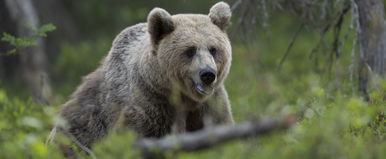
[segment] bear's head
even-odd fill
[[[231,15],[231,11],[229,5],[223,2],[219,2],[211,8],[208,15],[194,14],[179,14],[171,16],[165,9],[156,8],[151,11],[148,16],[148,30],[150,37],[152,48],[152,53],[158,61],[161,68],[166,69],[165,71],[169,81],[178,87],[181,92],[195,101],[202,102],[210,96],[216,88],[222,84],[229,71],[231,59],[231,45],[225,30],[230,21]]]

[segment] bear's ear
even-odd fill
[[[211,7],[210,11],[208,16],[210,17],[211,21],[221,29],[221,30],[225,30],[225,29],[228,25],[230,21],[231,15],[231,10],[228,4],[224,2],[219,2],[217,3]]]
[[[149,31],[151,37],[151,41],[153,45],[157,45],[162,38],[167,34],[173,31],[175,27],[174,26],[171,15],[165,10],[160,8],[154,8],[149,14],[147,19],[148,25],[148,33]]]

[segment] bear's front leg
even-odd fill
[[[231,108],[229,102],[227,93],[223,87],[221,87],[217,89],[216,90],[212,96],[197,109],[193,111],[189,111],[187,114],[186,125],[186,130],[189,131],[194,131],[204,128],[204,120],[209,120],[208,122],[206,126],[210,126],[212,125],[208,123],[212,123],[216,125],[229,124],[233,124],[234,122],[233,117],[231,112]]]
[[[187,115],[186,110],[183,106],[181,107],[176,109],[175,122],[174,120],[173,128],[172,132],[175,134],[181,134],[186,132],[186,121]]]
[[[216,89],[212,96],[213,97],[210,97],[206,103],[207,107],[205,111],[205,116],[207,116],[211,121],[212,122],[217,125],[220,124],[234,124],[233,116],[232,115],[231,108],[227,93],[224,87],[225,86],[220,86],[220,87]]]

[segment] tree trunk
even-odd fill
[[[45,69],[46,61],[46,56],[44,48],[44,39],[38,37],[37,42],[37,46],[33,46],[21,49],[20,55],[20,59],[21,71],[32,96],[35,101],[43,103],[48,103],[44,96],[44,91],[48,90],[49,93],[50,88],[47,82],[47,77]],[[10,32],[15,32],[17,37],[31,36],[34,32],[25,26],[29,24],[39,28],[39,20],[36,12],[31,0],[5,0],[5,5],[8,12],[8,15],[15,25]]]
[[[357,28],[359,32],[358,36],[359,44],[359,89],[366,97],[368,100],[367,88],[367,84],[369,79],[370,71],[379,75],[384,76],[386,68],[386,24],[384,18],[384,5],[382,0],[355,0],[356,5],[358,6],[359,22],[359,28]]]
[[[16,56],[4,56],[5,52],[12,49],[12,47],[5,42],[0,41],[0,73],[2,77],[0,78],[3,80],[12,80],[12,78],[16,72],[19,72],[20,67],[17,65],[13,65],[18,62],[18,57]],[[14,26],[16,26],[15,22],[13,21],[9,15],[8,8],[6,7],[6,3],[4,0],[0,0],[0,33],[6,32],[10,34],[15,35],[16,34],[16,30]]]
[[[33,4],[36,8],[37,13],[41,24],[51,23],[55,25],[57,29],[49,34],[46,38],[46,53],[48,61],[55,61],[60,54],[60,45],[64,42],[62,41],[67,41],[73,43],[79,42],[81,35],[76,26],[71,15],[68,10],[65,6],[63,0],[33,0]],[[52,63],[48,63],[48,65],[52,65]],[[50,72],[51,70],[47,70]]]

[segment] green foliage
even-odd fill
[[[110,134],[93,148],[93,150],[98,158],[114,158],[118,157],[119,158],[129,158],[131,159],[140,158],[140,154],[138,150],[134,147],[133,148],[133,143],[136,137],[134,133],[129,131],[128,132],[121,134],[112,133]],[[111,157],[114,156],[116,157]]]
[[[55,113],[55,109],[52,107],[47,107],[33,103],[31,100],[23,101],[17,98],[9,97],[4,89],[0,88],[0,114],[1,118],[0,123],[0,158],[60,158],[61,154],[57,150],[55,146],[51,147],[45,147],[45,140],[51,127],[51,118]]]
[[[7,42],[15,48],[15,49],[8,50],[6,54],[10,55],[17,54],[20,49],[25,47],[38,45],[37,44],[37,39],[40,37],[46,37],[48,32],[54,31],[57,28],[52,24],[47,24],[43,25],[39,28],[34,27],[36,26],[31,25],[27,25],[28,28],[33,31],[32,35],[27,37],[16,37],[7,33],[4,32],[2,37],[1,40],[2,41]]]
[[[60,92],[66,96],[73,91],[75,86],[78,85],[81,80],[81,77],[86,75],[94,70],[99,64],[102,59],[108,52],[111,46],[112,39],[99,38],[99,40],[89,41],[82,42],[77,44],[64,43],[61,47],[61,52],[55,63],[53,67],[54,73],[54,80],[62,84],[55,87]]]

